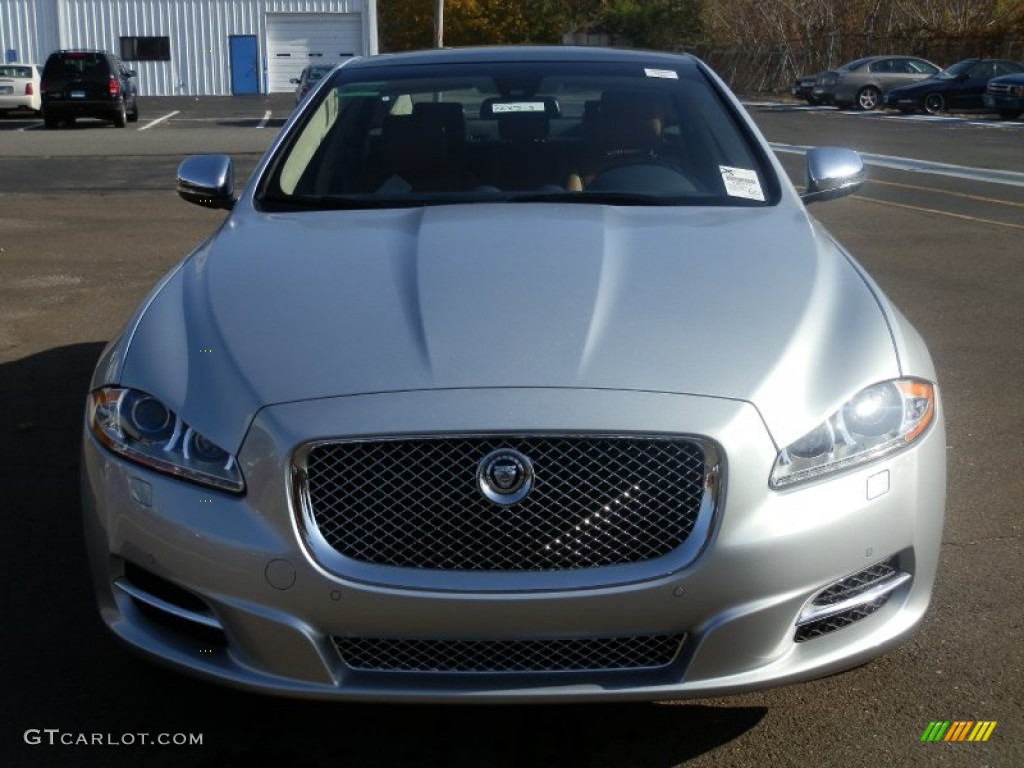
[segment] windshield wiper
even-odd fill
[[[397,196],[387,197],[375,195],[300,195],[287,197],[279,196],[266,196],[260,201],[264,207],[278,211],[329,210],[355,210],[401,208],[411,208],[465,201],[442,198],[434,198],[419,196]]]
[[[514,194],[503,199],[508,202],[556,202],[634,206],[671,206],[693,204],[693,200],[689,198],[671,197],[639,193],[609,191],[605,192],[547,192]]]

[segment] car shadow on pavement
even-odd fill
[[[476,768],[575,767],[669,768],[720,747],[757,727],[769,710],[756,706],[613,704],[458,706],[369,704],[294,700],[251,694],[190,678],[141,660],[118,643],[98,618],[87,569],[81,531],[79,495],[79,447],[88,382],[104,344],[97,342],[60,347],[0,365],[0,509],[4,514],[0,553],[9,577],[0,597],[3,622],[0,670],[7,694],[0,698],[0,740],[12,766],[74,765],[236,768],[275,761],[298,768],[318,766]],[[200,734],[201,745],[141,743],[162,734]]]

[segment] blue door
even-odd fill
[[[258,62],[258,49],[256,35],[231,35],[229,39],[231,83],[231,90],[233,95],[254,94],[259,93]]]

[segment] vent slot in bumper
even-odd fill
[[[846,627],[874,613],[888,601],[893,592],[912,578],[910,574],[899,570],[898,560],[895,556],[838,581],[819,591],[806,606],[798,620],[794,641],[801,642],[817,638]]]
[[[678,657],[685,635],[655,635],[602,638],[581,638],[534,640],[423,640],[333,637],[333,641],[344,663],[351,669],[372,672],[459,673],[601,672],[656,669],[668,666]]]

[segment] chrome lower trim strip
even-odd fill
[[[798,627],[836,615],[843,613],[864,604],[873,602],[888,595],[907,582],[912,578],[909,573],[901,572],[890,579],[865,591],[843,601],[823,606],[811,606],[803,611],[796,623]]]

